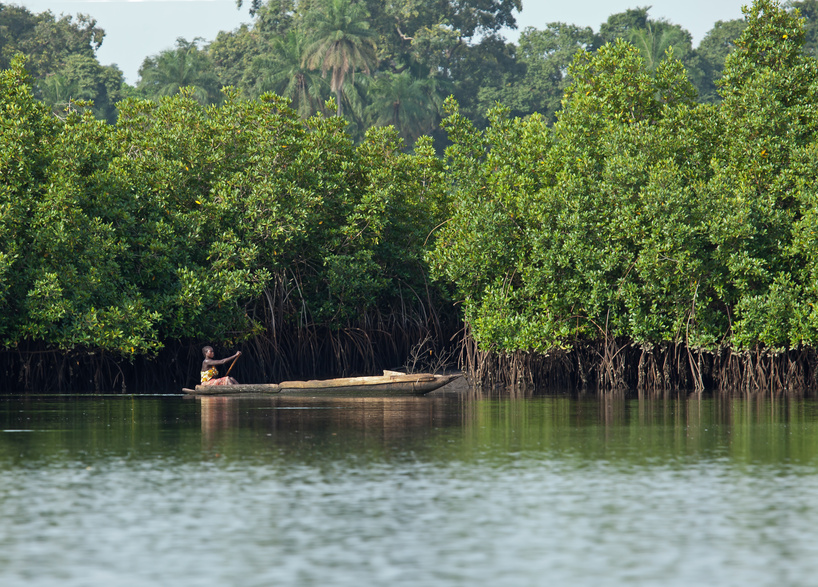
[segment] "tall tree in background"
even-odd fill
[[[219,81],[224,85],[239,87],[251,96],[258,96],[260,92],[269,90],[257,87],[261,77],[268,77],[277,73],[269,69],[278,59],[277,53],[284,49],[287,54],[281,61],[283,69],[290,69],[292,65],[289,42],[283,47],[277,46],[292,32],[298,31],[300,20],[296,17],[296,0],[269,0],[264,4],[254,2],[250,7],[250,14],[255,17],[252,26],[243,25],[236,30],[228,32],[222,30],[213,42],[208,45],[207,51],[214,64]],[[299,40],[299,52],[304,48],[303,29]],[[297,60],[298,67],[302,67],[300,53]]]
[[[516,28],[516,22],[512,11],[522,11],[522,0],[365,0],[374,20],[379,23],[377,28],[385,32],[389,29],[403,37],[414,37],[417,32],[423,28],[445,23],[453,29],[458,31],[464,39],[496,33],[505,27]]]
[[[639,49],[649,70],[654,71],[665,56],[668,49],[672,46],[674,57],[684,64],[690,73],[697,74],[689,70],[695,69],[691,33],[679,25],[674,24],[664,19],[653,19],[648,16],[649,7],[642,7],[611,15],[601,26],[595,46],[621,39],[629,42]]]
[[[442,92],[444,82],[431,78],[420,79],[413,77],[409,69],[398,74],[385,72],[377,76],[372,82],[370,88],[372,99],[367,111],[371,125],[376,126],[393,125],[405,140],[411,144],[421,135],[431,132],[438,118],[444,99]]]
[[[329,88],[324,78],[315,70],[306,67],[303,62],[304,47],[306,43],[302,34],[295,30],[289,30],[284,37],[274,39],[271,47],[272,51],[256,57],[242,80],[251,86],[254,94],[259,94],[270,91],[290,99],[292,108],[296,110],[302,118],[306,118],[321,109]]]
[[[487,118],[487,107],[494,106],[493,102],[484,100],[484,89],[493,86],[508,74],[520,75],[523,69],[515,58],[515,46],[498,35],[490,35],[473,44],[464,44],[456,53],[449,65],[448,76],[454,87],[452,93],[460,104],[464,115],[476,121],[480,127],[485,125]]]
[[[61,116],[70,103],[79,100],[93,102],[92,111],[96,117],[112,124],[116,122],[116,102],[124,96],[122,74],[117,68],[101,66],[95,58],[80,54],[71,54],[65,58],[64,63],[53,73],[48,74],[39,84],[40,96],[46,104],[50,106],[54,113]]]
[[[200,38],[189,41],[179,37],[176,42],[176,48],[164,51],[154,57],[146,58],[139,70],[140,80],[136,87],[148,97],[155,98],[175,95],[184,87],[193,87],[192,96],[202,104],[218,103],[220,85],[214,72],[212,63],[205,51],[199,49],[197,44],[204,40]]]
[[[655,70],[664,57],[667,50],[672,47],[675,58],[682,60],[692,51],[692,35],[680,26],[660,20],[654,21],[648,20],[643,28],[636,28],[631,31],[628,40],[641,51],[646,67],[651,71]]]
[[[38,14],[33,14],[23,7],[0,4],[0,69],[7,69],[13,56],[19,52],[27,56],[26,68],[35,79],[40,79],[50,72],[55,71],[69,54],[78,54],[93,57],[102,44],[105,34],[104,30],[98,27],[96,21],[87,15],[78,15],[75,22],[74,17],[61,15],[59,20],[49,11]]]
[[[236,30],[228,32],[220,31],[215,40],[206,47],[206,52],[213,65],[214,71],[219,83],[224,86],[242,87],[244,78],[251,72],[253,62],[259,57],[268,53],[266,41],[262,37],[256,20],[256,24],[249,27],[243,24]]]
[[[743,18],[727,21],[717,21],[714,26],[707,34],[696,49],[697,63],[702,73],[701,77],[696,82],[699,95],[699,101],[706,103],[712,103],[720,100],[717,87],[718,82],[721,78],[726,58],[736,48],[736,40],[740,37],[746,26],[746,22]]]
[[[624,12],[610,15],[606,21],[601,24],[596,44],[598,47],[606,43],[614,42],[618,39],[629,40],[634,32],[638,30],[645,29],[648,23],[648,12],[651,7],[639,7],[641,8],[629,9]]]
[[[515,57],[520,69],[511,71],[479,89],[478,102],[486,110],[499,102],[509,107],[512,115],[522,116],[535,112],[541,113],[549,121],[553,122],[560,107],[564,91],[568,83],[568,68],[577,52],[590,49],[596,39],[591,27],[581,27],[558,22],[549,23],[541,30],[529,26],[521,32]]]
[[[405,89],[425,87],[433,101],[451,92],[458,95],[464,108],[480,116],[482,108],[476,99],[478,90],[514,67],[513,46],[496,33],[503,27],[515,27],[513,10],[522,8],[520,0],[357,0],[269,0],[265,3],[249,6],[256,19],[252,28],[221,34],[208,50],[214,61],[220,81],[238,86],[249,98],[274,88],[292,98],[302,114],[316,109],[317,91],[304,92],[305,85],[316,88],[310,80],[310,70],[326,73],[332,86],[329,92],[320,84],[322,101],[335,93],[336,109],[350,121],[348,129],[357,141],[361,140],[367,122],[381,117],[392,97],[378,94],[397,82]],[[298,35],[299,50],[289,37],[291,31]],[[399,129],[404,138],[416,133],[404,127]],[[300,64],[294,64],[296,50],[302,51]],[[440,114],[435,113],[431,127],[436,129]],[[367,72],[371,75],[353,77],[355,72]],[[413,82],[408,84],[405,74],[407,70]],[[407,103],[401,98],[398,112]]]
[[[369,74],[377,63],[375,48],[375,32],[370,29],[368,21],[368,14],[364,5],[353,0],[323,0],[316,11],[310,13],[309,24],[313,32],[309,44],[304,48],[303,63],[312,69],[320,69],[324,75],[331,71],[330,89],[336,96],[337,115],[341,117],[344,88],[348,75],[354,80],[354,71],[359,70]]]
[[[805,19],[803,50],[813,57],[818,57],[818,0],[790,0],[784,4],[788,10],[798,10],[800,16]]]
[[[99,118],[112,123],[116,120],[115,103],[123,96],[124,80],[122,72],[115,66],[102,66],[95,55],[105,36],[104,30],[99,27],[94,19],[86,15],[56,17],[49,11],[34,15],[23,7],[0,4],[0,69],[8,68],[15,54],[20,53],[26,56],[25,67],[36,81],[33,94],[59,115],[72,100],[90,100],[94,102],[93,113]]]

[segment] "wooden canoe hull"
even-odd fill
[[[183,388],[184,392],[189,394],[204,395],[224,395],[247,394],[274,394],[280,392],[278,384],[239,384],[235,385],[209,386],[196,385],[195,389]]]
[[[370,396],[409,395],[422,395],[438,389],[456,379],[461,375],[409,374],[386,372],[381,376],[357,377],[325,380],[289,381],[278,384],[247,384],[212,386],[197,385],[193,390],[185,388],[183,392],[199,395],[271,394],[282,393],[289,395],[328,395],[332,394]]]

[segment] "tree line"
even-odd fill
[[[518,117],[509,105],[490,108],[483,126],[451,95],[443,104],[448,146],[439,156],[429,135],[420,135],[411,149],[396,127],[372,126],[361,139],[334,97],[313,114],[300,112],[290,98],[269,92],[251,100],[233,88],[216,104],[202,105],[193,86],[158,100],[129,98],[119,103],[116,126],[101,120],[81,101],[56,116],[36,95],[36,84],[19,55],[0,76],[0,326],[6,376],[23,381],[41,364],[70,378],[87,361],[95,378],[126,379],[144,357],[165,356],[169,364],[186,343],[245,343],[256,360],[258,381],[319,372],[357,372],[398,365],[421,339],[434,340],[439,349],[462,324],[462,362],[479,381],[655,388],[731,386],[771,389],[816,387],[818,327],[816,180],[818,61],[806,48],[810,30],[798,12],[771,0],[757,0],[749,7],[717,84],[718,100],[701,103],[692,77],[673,47],[654,65],[636,44],[621,39],[573,55],[559,111]]]
[[[491,379],[535,381],[537,373],[579,384],[592,380],[607,388],[634,386],[702,388],[717,385],[772,389],[815,387],[818,334],[818,237],[816,183],[818,144],[818,60],[803,49],[807,31],[798,15],[769,0],[756,0],[746,12],[746,26],[725,63],[717,104],[697,103],[696,89],[672,50],[653,70],[637,47],[621,40],[578,55],[571,65],[571,79],[553,127],[544,116],[511,117],[507,106],[490,110],[488,128],[480,130],[449,101],[447,164],[454,178],[453,216],[438,233],[438,248],[429,256],[433,274],[456,285],[472,342],[471,367]]]
[[[110,358],[94,368],[156,355],[175,341],[220,344],[254,341],[260,379],[331,370],[344,371],[372,369],[376,359],[398,367],[413,343],[425,337],[441,339],[455,313],[445,310],[445,288],[430,285],[422,258],[431,245],[428,236],[448,215],[443,166],[428,138],[419,140],[410,154],[393,128],[374,128],[355,146],[342,118],[317,114],[305,120],[289,107],[288,100],[270,93],[248,101],[229,91],[219,105],[203,106],[187,91],[157,101],[130,99],[121,102],[116,126],[99,120],[81,104],[57,118],[34,95],[33,82],[19,56],[0,75],[0,334],[3,348],[40,362],[47,353],[67,377],[90,355]],[[14,378],[28,377],[29,368],[11,359]]]
[[[690,32],[680,26],[649,15],[647,6],[611,15],[597,30],[560,22],[544,23],[544,28],[525,28],[515,44],[504,39],[502,30],[517,27],[512,11],[522,9],[521,0],[468,0],[463,2],[418,0],[396,3],[371,0],[256,0],[246,7],[254,17],[251,25],[220,33],[214,41],[178,39],[174,47],[145,58],[134,86],[126,84],[117,67],[99,65],[94,54],[104,40],[104,31],[88,16],[53,16],[49,11],[35,16],[22,7],[0,4],[0,68],[6,68],[17,51],[28,55],[27,67],[36,80],[35,95],[59,113],[71,99],[92,100],[97,117],[115,123],[117,102],[128,96],[156,99],[178,93],[182,87],[193,87],[193,97],[205,106],[223,101],[222,88],[231,85],[251,100],[271,91],[289,99],[292,107],[305,119],[319,111],[327,114],[326,99],[334,97],[334,112],[348,119],[348,132],[359,142],[369,127],[393,125],[409,144],[425,133],[446,141],[439,128],[444,98],[454,94],[464,115],[485,127],[487,110],[500,101],[517,117],[539,112],[553,123],[570,79],[567,69],[577,51],[592,51],[620,38],[636,46],[650,71],[654,71],[671,45],[703,102],[710,103],[720,100],[716,87],[726,59],[746,23],[743,17],[717,22],[695,49]],[[818,47],[818,0],[790,0],[785,6],[806,18],[805,51],[813,55]]]

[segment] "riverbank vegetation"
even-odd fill
[[[429,135],[410,136],[391,126],[362,129],[346,117],[352,71],[331,72],[332,96],[321,108],[303,110],[291,97],[267,93],[251,99],[232,88],[215,104],[203,105],[193,87],[157,100],[130,98],[119,103],[116,125],[98,119],[90,105],[75,101],[58,116],[36,97],[36,85],[18,56],[0,76],[0,330],[3,375],[10,388],[43,385],[65,388],[188,385],[202,344],[244,345],[247,379],[266,381],[305,375],[335,375],[400,366],[426,340],[433,357],[460,331],[461,363],[479,383],[651,389],[808,390],[816,387],[818,331],[817,195],[818,64],[806,46],[805,20],[771,0],[758,0],[749,8],[716,85],[719,99],[704,101],[674,44],[658,62],[649,60],[634,38],[583,48],[570,61],[560,108],[520,117],[512,106],[495,105],[479,120],[452,95],[442,104],[448,146],[441,157]]]
[[[758,0],[747,13],[747,26],[725,64],[719,104],[696,104],[695,90],[672,53],[651,73],[636,47],[621,41],[578,56],[571,66],[572,80],[552,128],[543,117],[511,118],[502,106],[489,112],[490,126],[481,132],[450,103],[451,116],[445,121],[454,145],[447,151],[455,185],[453,218],[440,230],[437,250],[430,257],[434,274],[456,284],[470,336],[469,366],[484,380],[537,382],[536,374],[559,374],[571,384],[593,381],[605,388],[645,385],[657,388],[714,386],[800,388],[815,386],[815,352],[818,330],[816,179],[818,70],[815,59],[802,51],[803,22],[773,2]]]
[[[60,120],[34,98],[21,58],[0,76],[0,171],[3,177],[0,217],[0,333],[5,348],[40,362],[50,349],[70,380],[64,352],[81,362],[89,350],[118,362],[156,354],[171,341],[209,341],[225,344],[251,340],[264,380],[293,374],[364,370],[383,360],[392,365],[425,335],[441,341],[454,315],[440,316],[446,289],[429,285],[422,259],[430,231],[449,215],[442,166],[427,138],[408,154],[393,128],[373,129],[361,145],[353,145],[342,118],[317,115],[304,121],[275,94],[250,101],[228,94],[220,106],[205,107],[185,93],[156,102],[133,100],[121,105],[118,125],[112,126],[76,109]],[[31,371],[28,358],[15,379]]]
[[[522,7],[522,0],[406,1],[397,3],[378,0],[258,0],[244,3],[254,20],[234,31],[222,31],[214,40],[178,38],[175,46],[145,57],[134,84],[124,83],[122,72],[114,65],[102,66],[95,56],[106,34],[91,17],[31,13],[23,7],[0,4],[0,68],[7,68],[18,50],[28,56],[27,67],[35,80],[34,95],[59,113],[73,99],[93,100],[96,116],[115,124],[117,103],[129,95],[156,100],[192,87],[192,97],[206,106],[223,101],[222,87],[237,87],[245,98],[255,99],[268,92],[280,94],[305,119],[318,112],[340,114],[348,121],[347,132],[359,143],[370,126],[394,125],[410,147],[419,136],[429,133],[439,147],[447,141],[440,129],[444,98],[454,94],[462,113],[482,128],[487,124],[486,112],[498,101],[506,105],[513,117],[539,113],[553,123],[570,79],[566,71],[577,51],[594,51],[620,37],[636,46],[650,72],[655,70],[671,45],[698,93],[698,102],[713,103],[720,99],[716,86],[728,55],[746,23],[739,13],[730,21],[718,21],[695,47],[690,32],[641,7],[612,15],[596,29],[560,22],[543,22],[541,27],[528,27],[516,34],[514,12]],[[818,3],[814,0],[792,0],[785,5],[805,16],[804,50],[813,54],[818,48]],[[330,96],[336,99],[331,111],[324,106]]]

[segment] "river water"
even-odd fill
[[[656,399],[549,394],[524,397],[441,391],[419,398],[185,398],[178,396],[0,396],[0,586],[179,585],[572,585],[815,585],[818,580],[818,403],[815,399],[676,396]]]

